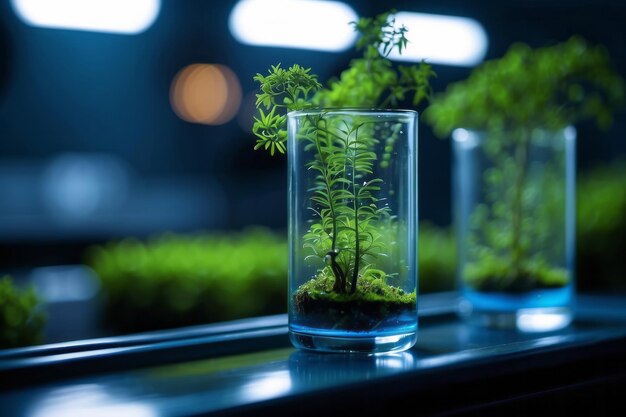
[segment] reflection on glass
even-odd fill
[[[246,401],[258,401],[273,398],[289,392],[292,386],[291,377],[289,372],[285,370],[279,370],[277,371],[269,372],[244,385],[241,389],[242,398]]]
[[[145,417],[158,417],[160,413],[148,404],[135,401],[127,401],[123,398],[118,398],[103,386],[98,384],[85,384],[50,391],[49,395],[40,402],[36,403],[27,415],[29,417]]]
[[[517,327],[520,331],[527,332],[544,332],[562,329],[570,324],[572,320],[571,315],[566,314],[558,308],[546,309],[523,309],[517,312]]]
[[[405,352],[365,355],[333,355],[299,350],[293,353],[289,358],[289,371],[291,375],[294,389],[321,386],[328,384],[340,384],[374,378],[412,369],[415,363],[415,357],[410,351]]]

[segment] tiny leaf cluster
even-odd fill
[[[257,94],[256,106],[259,114],[254,120],[253,132],[257,137],[257,142],[254,149],[263,148],[270,151],[272,156],[277,151],[284,154],[286,152],[285,143],[287,136],[285,111],[300,110],[311,106],[310,99],[311,94],[319,90],[322,86],[317,80],[317,76],[310,74],[310,68],[306,69],[296,64],[287,69],[282,69],[279,64],[271,67],[268,75],[257,74],[253,79],[261,84],[261,93]]]

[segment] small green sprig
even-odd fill
[[[349,68],[342,72],[339,78],[330,80],[326,89],[319,83],[317,75],[310,73],[311,69],[296,64],[287,69],[281,68],[280,64],[271,67],[267,75],[257,74],[253,79],[260,84],[261,93],[257,94],[256,106],[258,110],[252,130],[257,139],[255,149],[265,148],[273,156],[277,151],[283,155],[286,151],[286,112],[314,107],[355,108],[377,108],[396,107],[412,95],[411,102],[416,107],[433,93],[428,80],[436,75],[431,66],[422,61],[419,65],[394,67],[388,57],[395,48],[401,54],[409,42],[406,37],[407,27],[397,26],[392,11],[369,18],[365,17],[351,23],[359,37],[356,44],[356,49],[363,52],[363,56],[351,61]]]
[[[351,24],[360,36],[356,44],[357,50],[366,49],[367,53],[373,56],[388,56],[391,51],[396,47],[401,54],[409,42],[405,35],[409,30],[403,25],[399,27],[395,27],[395,19],[392,17],[396,10],[390,10],[389,12],[383,13],[371,18],[369,17],[364,17],[355,22],[351,22]]]
[[[430,96],[432,91],[428,80],[436,74],[429,65],[422,61],[419,65],[398,66],[396,70],[387,56],[395,49],[401,54],[409,42],[406,36],[408,29],[404,26],[397,26],[392,11],[370,18],[361,18],[352,24],[359,37],[356,46],[357,50],[363,51],[363,56],[352,60],[348,69],[342,72],[339,78],[330,80],[328,87],[319,91],[313,99],[319,107],[354,107],[377,108],[396,107],[412,94],[412,104],[417,107],[422,101]]]
[[[261,84],[261,93],[257,95],[256,106],[259,112],[259,116],[254,118],[253,133],[258,137],[254,150],[262,147],[273,155],[277,151],[284,154],[286,150],[285,143],[287,137],[285,112],[295,110],[300,110],[312,106],[309,101],[310,95],[319,89],[321,85],[317,80],[317,76],[310,74],[310,68],[306,69],[296,64],[286,70],[277,65],[271,67],[267,76],[258,73],[253,79]]]

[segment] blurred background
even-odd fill
[[[322,81],[339,74],[356,55],[350,21],[394,8],[406,19],[409,39],[417,38],[405,59],[430,61],[438,75],[433,84],[436,92],[465,77],[482,61],[500,56],[517,40],[536,47],[562,41],[576,34],[607,48],[619,73],[626,76],[626,3],[615,0],[436,1],[311,1],[91,0],[15,0],[0,2],[0,277],[7,273],[20,288],[33,284],[48,319],[41,343],[193,324],[286,311],[286,158],[255,151],[251,129],[256,89],[251,77],[279,62],[285,67],[295,63],[312,68]],[[626,205],[626,124],[622,110],[609,131],[599,131],[591,124],[578,126],[579,204],[579,239],[578,287],[585,291],[626,288],[623,254]],[[436,139],[426,124],[419,125],[420,252],[422,292],[452,290],[454,278],[454,245],[451,239],[450,142]],[[227,294],[234,302],[206,307],[217,294]],[[228,259],[244,260],[245,267],[228,266]],[[5,325],[23,323],[14,317]]]

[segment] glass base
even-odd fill
[[[545,332],[553,331],[562,329],[570,325],[573,319],[572,309],[568,307],[555,307],[525,308],[509,311],[478,310],[467,306],[463,306],[463,301],[458,311],[461,315],[468,323],[479,326],[503,329],[515,329],[519,331],[528,333]]]
[[[317,334],[297,332],[290,330],[289,335],[291,342],[296,348],[320,352],[356,353],[373,354],[404,351],[410,348],[416,343],[417,337],[416,332],[393,335],[361,337],[332,336],[327,334],[321,335]]]

